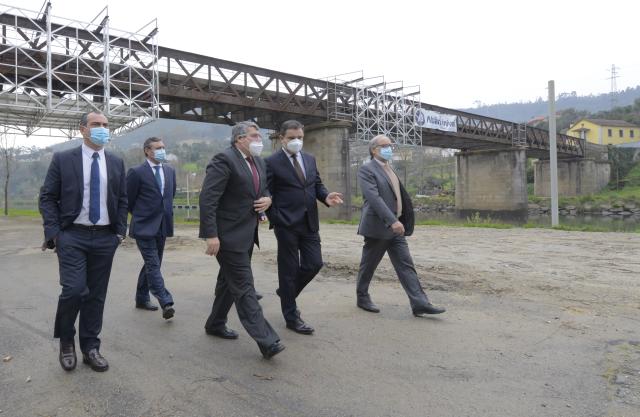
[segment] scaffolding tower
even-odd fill
[[[157,21],[152,21],[134,33],[112,29],[106,6],[91,22],[53,17],[51,3],[47,1],[39,12],[0,4],[0,123],[28,136],[40,131],[40,135],[71,137],[75,133],[80,115],[88,111],[101,111],[108,117],[112,130],[125,129],[157,118],[159,111]]]
[[[355,109],[354,113],[355,139],[359,141],[366,141],[377,135],[383,135],[387,136],[400,145],[422,145],[422,131],[415,121],[415,115],[420,106],[420,86],[405,87],[402,81],[386,82],[382,76],[362,80],[357,83],[355,94]]]

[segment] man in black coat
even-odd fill
[[[277,334],[264,317],[256,295],[251,264],[253,245],[258,245],[258,225],[261,215],[271,206],[271,198],[266,186],[266,169],[264,161],[259,157],[262,150],[262,138],[257,125],[252,122],[242,122],[235,125],[232,130],[231,146],[213,157],[207,167],[200,195],[200,237],[206,239],[206,254],[215,256],[220,266],[212,311],[205,325],[206,333],[227,339],[234,339],[238,337],[237,333],[226,326],[228,312],[234,302],[242,325],[257,343],[263,356],[268,359],[285,349]]]
[[[132,215],[129,231],[130,236],[136,239],[136,243],[144,261],[144,265],[139,273],[136,294],[136,308],[154,311],[159,308],[150,302],[149,291],[159,300],[164,320],[173,317],[175,312],[173,299],[171,293],[166,289],[161,270],[161,266],[166,238],[173,236],[173,200],[176,190],[176,177],[175,170],[170,166],[164,163],[166,159],[166,148],[161,138],[151,137],[144,142],[143,148],[146,158],[145,162],[129,170],[127,177],[128,208]]]
[[[335,192],[328,192],[323,184],[317,168],[315,159],[311,154],[301,151],[304,137],[303,124],[294,120],[288,120],[281,125],[279,133],[282,148],[266,159],[267,167],[268,187],[273,199],[273,203],[267,213],[278,242],[278,267],[279,287],[277,291],[281,301],[281,309],[288,328],[298,333],[309,335],[314,332],[314,328],[303,321],[297,306],[296,299],[303,289],[316,275],[323,266],[319,230],[318,201],[330,207],[342,203],[342,194]]]
[[[75,338],[75,321],[79,315],[79,343],[83,356],[83,362],[96,371],[107,371],[108,363],[99,350],[104,306],[113,258],[117,248],[124,238],[127,227],[127,200],[124,163],[120,158],[104,150],[104,146],[109,142],[108,119],[98,111],[83,114],[79,128],[84,141],[80,147],[54,154],[40,193],[39,206],[43,218],[46,247],[56,248],[62,289],[59,299],[55,321],[54,337],[60,339],[59,361],[63,369],[70,371],[76,367]]]

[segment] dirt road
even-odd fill
[[[566,232],[531,229],[502,230],[435,227],[419,227],[410,242],[416,266],[433,301],[449,308],[443,316],[427,319],[414,318],[387,259],[382,262],[370,291],[383,312],[374,315],[355,308],[354,285],[362,242],[354,226],[322,225],[323,254],[326,266],[298,300],[305,319],[317,329],[310,338],[285,329],[276,295],[276,245],[272,232],[262,230],[262,249],[253,255],[257,288],[266,295],[261,304],[288,349],[271,361],[264,361],[232,311],[229,325],[240,332],[240,340],[226,341],[205,335],[203,325],[210,308],[217,263],[207,257],[193,227],[182,227],[168,245],[163,270],[176,302],[176,318],[166,323],[158,314],[134,309],[135,280],[142,261],[133,242],[127,241],[117,252],[105,312],[102,351],[112,368],[100,375],[81,365],[71,374],[59,369],[56,343],[52,338],[53,319],[59,291],[56,257],[54,253],[40,251],[41,227],[36,220],[1,219],[0,224],[0,355],[8,360],[0,363],[0,416],[431,416],[623,416],[640,417],[640,236],[632,234]]]

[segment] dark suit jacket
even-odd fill
[[[131,168],[127,174],[128,211],[132,214],[129,230],[130,236],[134,238],[153,238],[157,236],[173,236],[173,200],[176,190],[176,178],[175,171],[170,165],[162,164],[165,179],[164,186],[164,196],[160,191],[155,178],[155,172],[146,160],[142,165]]]
[[[82,207],[84,188],[82,153],[82,148],[78,147],[54,154],[47,173],[44,184],[41,188],[39,200],[39,208],[43,218],[45,239],[49,241],[56,237],[60,231],[69,227],[79,215]],[[111,229],[117,234],[125,236],[127,228],[127,201],[124,163],[119,157],[105,150],[108,182],[107,195],[107,206]]]
[[[259,157],[253,157],[260,179],[259,192],[255,192],[251,171],[241,153],[233,145],[212,158],[207,167],[199,199],[200,209],[200,238],[207,238],[218,237],[220,241],[220,248],[227,251],[242,252],[249,250],[254,243],[258,245],[258,213],[254,212],[253,202],[262,197],[271,197],[266,185],[266,169],[265,162]]]
[[[384,239],[391,239],[395,236],[390,227],[394,223],[399,220],[405,228],[404,236],[409,236],[413,233],[414,225],[414,215],[412,202],[402,183],[399,180],[402,202],[402,213],[400,217],[396,217],[397,202],[395,193],[392,184],[381,165],[377,161],[372,160],[358,168],[358,178],[364,199],[358,231],[358,234],[371,238]]]
[[[300,224],[305,218],[306,212],[309,229],[314,232],[319,231],[319,224],[317,200],[325,204],[326,197],[329,193],[323,184],[317,169],[315,158],[308,153],[300,152],[303,159],[306,176],[304,185],[299,179],[287,153],[281,149],[265,159],[267,166],[268,187],[273,199],[273,203],[267,213],[271,226],[282,227],[289,227]]]

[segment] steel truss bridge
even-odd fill
[[[306,77],[159,46],[157,42],[158,27],[155,19],[134,33],[112,29],[106,7],[90,22],[54,17],[50,2],[37,12],[0,4],[0,124],[17,127],[24,134],[64,135],[71,137],[75,132],[80,114],[91,109],[104,111],[116,133],[132,129],[157,118],[166,118],[228,124],[250,119],[257,121],[262,127],[276,129],[285,120],[294,118],[308,124],[331,120],[352,121],[354,140],[365,140],[377,134],[388,134],[401,144],[472,150],[522,148],[532,157],[546,157],[549,152],[549,135],[547,131],[515,123],[437,106],[421,102],[419,88],[384,81],[382,77],[366,78],[360,73],[319,79]],[[414,121],[418,108],[455,116],[458,131],[448,132],[418,127]],[[559,158],[572,158],[585,156],[584,140],[558,133],[557,148]]]

